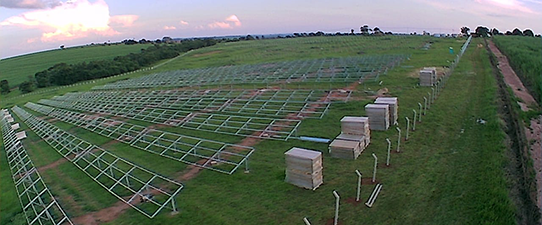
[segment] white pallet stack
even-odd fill
[[[341,134],[335,139],[355,141],[360,141],[361,152],[369,145],[370,141],[370,132],[369,117],[360,117],[346,116],[341,119]]]
[[[386,104],[367,104],[365,107],[366,114],[368,115],[369,119],[369,126],[371,130],[378,130],[383,131],[388,129],[390,124],[389,117],[389,106]]]
[[[335,139],[329,146],[329,150],[332,157],[336,158],[349,159],[357,159],[357,158],[362,152],[365,147],[361,148],[361,141]]]
[[[394,125],[398,123],[397,121],[398,119],[398,98],[396,97],[378,97],[375,101],[374,103],[377,104],[384,104],[389,105],[389,122]]]
[[[285,181],[294,185],[305,188],[309,189],[314,190],[320,186],[323,182],[323,176],[322,172],[323,168],[322,159],[322,153],[318,151],[310,150],[299,148],[294,147],[285,153],[286,165],[286,176]]]
[[[366,136],[370,136],[370,131],[369,118],[367,117],[360,117],[346,116],[341,119],[341,133],[346,134],[362,135]]]
[[[425,67],[419,72],[420,86],[434,86],[437,81],[437,75],[436,68],[434,67]]]
[[[359,142],[360,147],[362,151],[370,144],[370,137],[368,136],[363,135],[349,134],[341,133],[340,135],[335,138],[336,139],[342,140],[353,141]]]

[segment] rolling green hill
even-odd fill
[[[36,53],[14,57],[0,60],[0,80],[7,79],[11,87],[14,87],[27,80],[28,76],[34,76],[35,73],[46,69],[58,63],[65,63],[69,64],[106,59],[111,59],[117,56],[126,55],[130,53],[134,53],[139,52],[143,49],[147,48],[150,44],[140,45],[128,45],[121,44],[117,45],[105,46],[100,45],[90,46],[86,46],[67,48],[63,50],[54,50]]]

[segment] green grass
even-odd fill
[[[143,49],[147,48],[150,45],[130,45],[118,44],[120,45],[103,46],[99,45],[91,46],[84,46],[68,48],[61,50],[60,49],[24,55],[0,60],[1,80],[6,79],[12,88],[27,80],[29,75],[30,76],[34,77],[35,73],[46,69],[58,63],[65,63],[70,64],[93,61],[97,60],[112,59],[117,56],[126,55],[130,53],[136,53]]]
[[[222,43],[206,48],[196,50],[187,55],[183,60],[174,61],[162,67],[157,71],[164,71],[176,69],[186,69],[217,66],[252,64],[282,61],[293,60],[323,58],[360,56],[382,54],[407,54],[419,49],[427,42],[435,39],[428,37],[395,36],[385,37],[340,36],[342,37],[319,37],[287,39],[271,39],[255,41],[226,43]]]
[[[476,48],[476,41],[467,52],[439,98],[410,135],[409,141],[401,143],[403,153],[391,155],[391,169],[379,165],[377,179],[385,185],[373,208],[347,203],[346,199],[355,198],[356,176],[354,172],[357,168],[368,178],[372,172],[373,161],[371,153],[377,154],[380,163],[385,162],[386,138],[391,138],[394,150],[397,138],[395,128],[384,132],[372,131],[371,144],[357,160],[345,160],[330,158],[326,144],[294,140],[286,141],[266,140],[255,146],[256,150],[250,159],[250,173],[246,174],[239,171],[230,176],[205,170],[194,179],[184,182],[185,188],[177,197],[180,214],[162,213],[152,220],[131,209],[109,224],[302,224],[302,217],[308,217],[313,224],[324,224],[333,217],[334,204],[333,189],[341,195],[340,219],[346,224],[515,224],[515,209],[508,196],[507,182],[504,169],[507,165],[505,139],[498,119],[496,85],[491,70],[487,53],[484,48]],[[194,51],[154,71],[201,67],[213,65],[244,64],[302,58],[353,56],[362,51],[366,54],[391,53],[411,54],[410,59],[381,77],[382,85],[371,83],[359,86],[354,96],[363,97],[365,90],[375,91],[381,88],[388,88],[391,95],[399,97],[400,128],[405,132],[405,116],[412,117],[413,110],[431,88],[417,86],[416,70],[425,66],[447,66],[454,57],[448,53],[448,47],[459,49],[464,40],[430,38],[426,37],[393,37],[389,40],[382,38],[344,37],[326,37],[300,39],[256,41],[222,44]],[[284,182],[284,152],[295,146],[322,151],[324,156],[324,185],[314,191],[299,188]],[[363,107],[369,100],[333,104],[323,119],[305,119],[299,130],[300,135],[334,138],[340,131],[340,118],[345,115],[360,116],[365,115]],[[92,184],[81,183],[66,185],[57,180],[65,174],[71,179],[76,180],[78,172],[67,164],[46,181],[56,193],[73,195],[82,200],[89,198],[85,193],[90,192],[97,200],[82,206],[88,211],[96,210],[99,203],[104,208],[111,203],[108,193],[92,188]],[[131,148],[121,143],[108,145],[114,153],[167,176],[172,177],[184,168],[169,160]],[[2,106],[14,104],[22,105],[29,100],[34,101],[70,91],[86,91],[95,83],[56,90],[41,95],[31,95],[2,102]],[[168,127],[167,131],[237,143],[241,138]],[[62,123],[56,123],[66,129],[72,129],[75,135],[103,144],[109,142],[102,137]],[[6,206],[0,204],[1,215],[12,216],[16,214],[16,205]],[[361,199],[366,200],[372,191],[373,185],[363,185]],[[39,150],[48,146],[32,147],[32,159],[40,160]],[[9,192],[9,180],[1,179],[0,188]],[[428,52],[420,49],[426,41],[434,41]],[[314,87],[307,84],[290,84],[291,87]],[[475,122],[478,118],[486,120],[485,126]],[[55,157],[43,155],[44,161],[52,161]],[[0,194],[0,202],[11,197]],[[326,89],[331,84],[316,84]],[[1,158],[0,165],[5,165],[5,158]],[[216,52],[208,55],[198,55],[206,52]],[[6,169],[1,169],[0,174],[6,174]],[[145,73],[138,73],[129,76],[140,76]],[[134,122],[143,125],[149,125],[143,122]],[[338,87],[345,84],[332,84]]]
[[[403,147],[404,153],[392,155],[392,168],[380,168],[377,177],[385,186],[373,209],[362,206],[353,206],[343,200],[355,197],[355,169],[360,169],[366,178],[371,172],[372,161],[371,152],[375,152],[382,162],[385,158],[385,137],[396,138],[394,130],[373,133],[371,146],[355,161],[343,160],[330,158],[325,144],[296,141],[283,142],[277,141],[266,141],[256,146],[257,150],[251,159],[251,174],[237,173],[229,177],[207,171],[202,172],[196,179],[186,182],[187,189],[178,197],[182,213],[174,217],[164,214],[151,221],[134,212],[125,214],[110,224],[163,223],[174,220],[182,224],[300,224],[303,217],[308,216],[313,224],[323,224],[333,217],[334,199],[331,192],[336,189],[342,197],[340,218],[346,224],[514,224],[514,209],[509,199],[503,167],[506,163],[505,156],[504,135],[499,126],[496,105],[496,88],[485,50],[471,48],[441,96]],[[293,146],[315,149],[324,152],[324,185],[314,191],[304,190],[285,183],[283,153]],[[364,115],[360,108],[364,102],[334,104],[328,115],[321,120],[306,120],[299,132],[333,138],[340,130],[337,120],[344,115]],[[410,110],[428,89],[400,84],[385,86],[400,96],[400,117],[411,116]],[[389,77],[408,84],[414,80],[397,71]],[[362,186],[362,196],[365,200],[372,190],[372,186]],[[424,65],[425,57],[413,58],[411,63]],[[475,118],[483,118],[489,122],[485,125],[478,125]],[[392,80],[383,78],[385,83]]]
[[[493,39],[498,48],[507,56],[511,66],[518,75],[524,84],[535,99],[540,102],[542,98],[542,39],[540,38],[519,36],[495,36]]]

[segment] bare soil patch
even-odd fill
[[[40,167],[39,167],[36,169],[40,172],[42,172],[49,169],[55,168],[64,163],[68,161],[66,158],[61,158],[56,161],[50,164]]]
[[[326,225],[334,225],[334,218],[330,218],[332,219],[328,219],[326,222]],[[339,219],[337,223],[339,225],[344,225],[344,222]]]
[[[113,145],[120,142],[121,141],[115,140],[117,139],[113,139],[100,146],[101,148],[106,149],[107,149]]]
[[[361,206],[365,205],[362,203],[364,203],[364,199],[360,196],[360,200],[358,201],[357,202],[355,197],[353,197],[347,198],[345,201],[350,204],[353,204],[351,205],[358,207],[356,206]]]
[[[90,213],[79,217],[74,218],[71,220],[75,223],[73,224],[95,225],[112,221],[122,214],[125,211],[130,208],[130,206],[121,201],[116,202],[113,206],[106,208],[103,209],[99,211]]]

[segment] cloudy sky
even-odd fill
[[[358,32],[360,26],[367,24],[371,27],[378,26],[384,31],[401,32],[421,32],[425,30],[434,33],[458,33],[460,26],[468,26],[473,30],[480,25],[497,28],[501,31],[511,30],[517,27],[522,30],[529,28],[536,33],[542,33],[542,0],[381,0],[377,1],[349,0],[324,1],[320,0],[275,0],[271,1],[245,0],[230,0],[226,1],[210,0],[165,0],[153,1],[131,0],[0,0],[0,58],[57,48],[61,45],[72,46],[90,43],[116,42],[127,38],[140,39],[156,39],[164,36],[179,37],[207,36],[237,34],[260,34],[321,31],[328,32],[349,32],[353,27]]]

